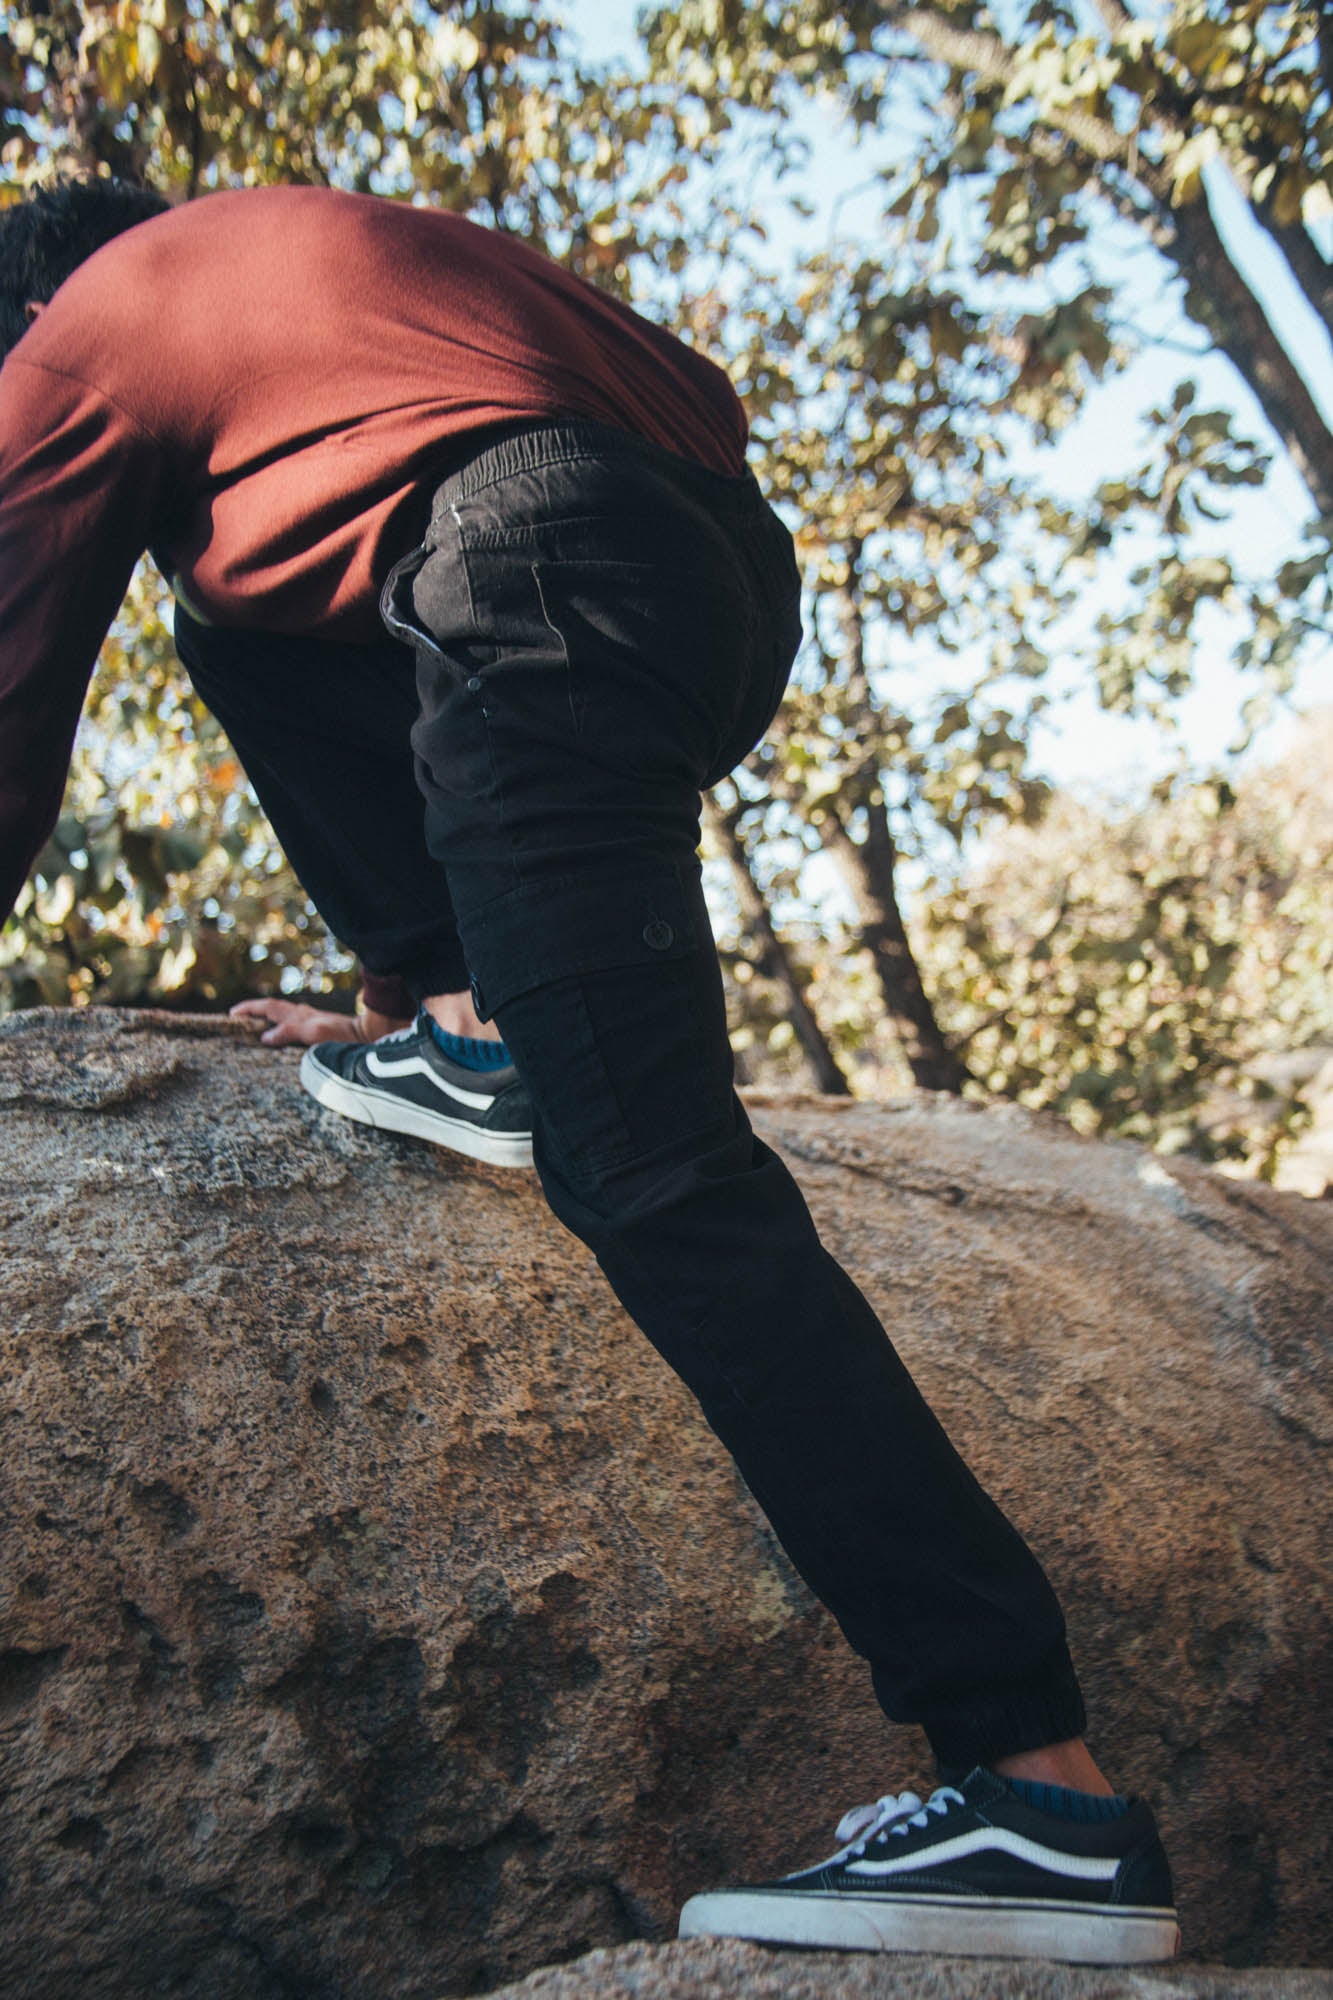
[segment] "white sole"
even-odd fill
[[[1055,1905],[1014,1899],[939,1897],[855,1897],[842,1893],[805,1892],[790,1894],[737,1891],[702,1894],[687,1901],[680,1918],[679,1937],[729,1937],[769,1943],[828,1949],[1045,1959],[1074,1963],[1117,1965],[1156,1963],[1176,1957],[1181,1935],[1173,1911],[1154,1909],[1108,1909],[1094,1905]]]
[[[300,1080],[307,1092],[324,1107],[365,1125],[426,1140],[487,1164],[518,1169],[533,1165],[531,1137],[527,1134],[511,1134],[486,1131],[465,1120],[455,1120],[406,1103],[402,1099],[363,1085],[350,1086],[324,1069],[309,1049],[302,1058]]]

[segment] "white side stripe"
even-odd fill
[[[386,1059],[372,1049],[367,1056],[367,1067],[374,1075],[384,1077],[404,1077],[416,1074],[423,1076],[443,1094],[472,1108],[486,1109],[494,1102],[493,1095],[468,1091],[452,1084],[438,1075],[425,1060],[416,1056],[396,1061]]]
[[[998,1850],[1068,1878],[1088,1880],[1112,1880],[1120,1863],[1114,1858],[1081,1857],[1055,1850],[1006,1829],[978,1828],[932,1847],[893,1859],[882,1861],[861,1860],[847,1863],[848,1874],[879,1877],[930,1868],[980,1852]]]

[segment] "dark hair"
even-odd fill
[[[17,203],[0,210],[0,360],[11,350],[27,329],[26,304],[30,301],[46,304],[77,266],[120,233],[167,210],[169,203],[154,191],[121,179],[61,176]]]

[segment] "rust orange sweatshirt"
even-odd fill
[[[322,189],[268,188],[213,195],[139,225],[111,242],[75,271],[0,367],[0,919],[7,914],[57,816],[75,728],[95,658],[140,555],[150,546],[188,602],[213,623],[369,640],[377,632],[377,594],[391,564],[420,538],[441,461],[471,432],[513,419],[583,416],[613,424],[726,473],[743,468],[745,414],[722,371],[674,338],[515,240],[447,213]]]

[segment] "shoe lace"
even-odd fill
[[[936,1789],[925,1803],[911,1790],[898,1795],[887,1794],[870,1804],[851,1809],[838,1823],[835,1837],[849,1853],[861,1854],[871,1838],[885,1833],[906,1836],[910,1827],[922,1828],[929,1825],[929,1814],[943,1815],[954,1804],[964,1804],[962,1794],[948,1786]]]

